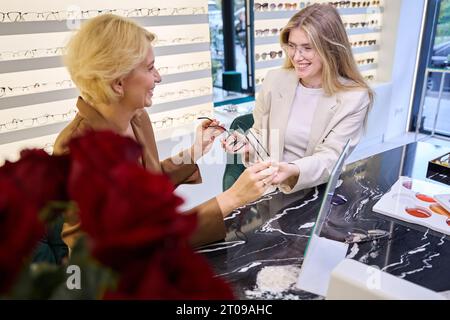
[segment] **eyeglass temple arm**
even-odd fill
[[[267,150],[258,139],[253,133],[251,130],[248,130],[248,131],[253,137],[256,141],[257,143],[262,149],[269,158],[270,158],[270,154]],[[242,130],[239,126],[238,124],[238,128],[241,130]]]
[[[264,161],[264,159],[258,151],[258,150],[246,135],[244,135],[245,138],[253,149],[254,149],[259,158],[263,161]],[[240,130],[244,132],[239,126],[239,125],[237,126],[238,130]],[[256,140],[258,144],[260,143],[258,142],[260,141]]]

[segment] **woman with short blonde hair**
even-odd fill
[[[117,102],[120,97],[111,87],[112,81],[127,75],[143,61],[147,55],[155,35],[128,19],[113,15],[106,14],[90,20],[83,24],[78,32],[72,37],[67,46],[67,53],[64,57],[64,62],[71,76],[72,80],[80,91],[81,95],[85,101],[91,104],[101,103],[106,104],[113,102]]]
[[[72,138],[82,134],[89,130],[109,130],[133,138],[143,146],[141,163],[145,168],[154,172],[161,172],[167,175],[175,185],[200,183],[202,179],[196,161],[211,148],[215,138],[224,131],[217,120],[205,120],[197,129],[195,140],[192,146],[173,157],[160,161],[150,117],[144,108],[151,106],[154,88],[162,80],[155,66],[155,59],[151,43],[155,36],[131,20],[126,18],[110,14],[104,14],[85,22],[69,42],[64,60],[73,81],[82,93],[77,102],[78,112],[73,121],[58,135],[54,147],[54,153],[61,154],[68,152],[68,143]],[[225,238],[225,227],[223,219],[234,209],[258,198],[267,188],[267,184],[274,175],[269,171],[261,172],[271,164],[264,163],[254,168],[248,169],[240,179],[227,191],[199,205],[190,212],[196,212],[198,216],[198,226],[191,239],[191,243],[196,246]],[[67,214],[62,233],[63,239],[71,249],[80,235],[80,226],[76,214]]]
[[[236,148],[227,140],[222,141],[223,148],[232,153],[243,153],[248,163],[262,154],[274,161],[278,162],[278,174],[272,181],[284,192],[289,193],[321,184],[326,182],[347,141],[350,140],[350,152],[354,149],[363,134],[368,113],[373,103],[373,93],[358,70],[344,26],[337,10],[330,4],[313,4],[302,9],[291,18],[280,34],[280,43],[286,55],[286,59],[282,68],[269,71],[266,76],[256,100],[255,108],[253,112],[254,122],[251,133],[245,138],[236,134],[228,139],[244,141]],[[252,143],[245,143],[250,140],[259,140]]]

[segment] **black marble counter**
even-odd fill
[[[342,240],[350,233],[366,234],[368,230],[376,230],[381,234],[379,238],[350,244],[347,257],[370,265],[374,265],[391,274],[436,291],[450,290],[450,244],[449,237],[420,226],[410,224],[373,212],[372,207],[397,180],[400,175],[425,180],[428,161],[448,152],[449,149],[418,141],[347,165],[341,177],[340,186],[335,190],[335,195],[348,200],[333,204],[329,220],[322,231],[329,237]],[[311,299],[322,298],[300,290],[289,290],[277,295],[269,292],[255,294],[257,273],[265,266],[288,266],[300,267],[311,230],[317,216],[323,195],[325,185],[321,186],[289,195],[285,195],[277,191],[269,194],[254,203],[239,209],[226,219],[228,233],[225,241],[202,247],[198,250],[207,257],[217,274],[221,276],[231,284],[238,299]]]

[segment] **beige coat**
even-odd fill
[[[364,89],[356,89],[348,91],[343,91],[331,96],[321,96],[314,115],[308,145],[304,157],[292,162],[300,169],[300,176],[293,189],[285,185],[280,186],[283,191],[288,193],[315,186],[327,182],[333,167],[344,147],[348,139],[351,139],[349,154],[356,146],[363,134],[370,103],[368,91]],[[293,69],[277,69],[268,73],[256,100],[255,108],[253,113],[254,121],[252,132],[269,152],[272,159],[282,162],[286,128],[299,79]]]
[[[185,183],[201,183],[201,178],[197,164],[175,164],[171,158],[159,161],[157,148],[153,130],[147,111],[143,110],[131,120],[131,125],[136,138],[143,148],[142,166],[152,172],[164,172],[176,186]],[[68,143],[72,138],[80,135],[89,130],[108,130],[117,131],[112,124],[108,122],[105,118],[92,107],[80,98],[79,98],[76,105],[79,111],[73,120],[58,136],[54,145],[54,154],[63,154],[68,152]],[[197,246],[225,238],[225,228],[222,213],[215,197],[192,209],[189,213],[196,211],[198,215],[198,224],[197,229],[191,238],[192,245]],[[63,226],[62,237],[65,243],[71,248],[80,234],[80,227],[77,216],[72,215],[66,217],[66,221]]]

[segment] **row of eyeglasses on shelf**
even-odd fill
[[[21,11],[0,12],[0,23],[33,21],[56,21],[86,19],[95,17],[102,14],[114,14],[129,17],[160,16],[183,15],[189,15],[206,14],[208,10],[204,7],[168,7],[164,8],[142,8],[120,9],[109,9],[69,10],[36,12],[32,11],[21,12]]]
[[[273,3],[267,2],[260,2],[254,3],[254,11],[265,11],[288,10],[295,10],[300,9],[315,3],[314,1],[301,1],[299,2],[283,2],[285,3],[280,2],[276,3],[272,2]],[[345,1],[327,2],[337,8],[357,8],[380,7],[383,3],[379,0],[373,0],[371,1]]]

